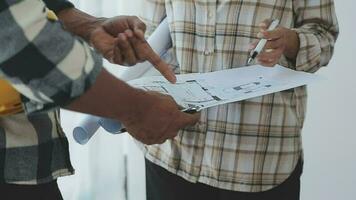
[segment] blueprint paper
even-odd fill
[[[179,105],[186,109],[192,108],[197,111],[215,106],[224,104],[248,99],[273,93],[282,91],[309,84],[318,79],[317,75],[304,72],[295,71],[278,65],[274,67],[265,67],[257,65],[239,68],[206,73],[202,73],[178,75],[176,84],[172,84],[165,80],[162,76],[146,77],[130,81],[129,84],[135,87],[147,90],[155,91],[172,96]]]

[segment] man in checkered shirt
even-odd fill
[[[147,194],[149,200],[173,200],[208,199],[221,200],[229,199],[244,200],[286,200],[299,199],[300,181],[303,160],[301,134],[305,117],[307,97],[306,86],[208,109],[202,112],[200,122],[194,127],[183,130],[175,138],[160,145],[146,146],[145,154],[146,160]],[[257,63],[270,67],[279,64],[297,71],[315,72],[330,61],[339,30],[333,0],[160,0],[145,0],[142,18],[151,33],[163,18],[167,16],[173,43],[172,55],[176,57],[177,72],[182,73],[208,72],[246,66],[251,49],[255,47],[259,38],[269,39],[265,49],[257,58]],[[266,31],[272,19],[280,19],[280,26],[274,31]]]
[[[74,8],[72,4],[65,0],[47,0],[43,2],[39,0],[0,0],[0,78],[6,80],[23,95],[22,100],[24,112],[9,116],[0,116],[0,198],[6,200],[30,199],[39,200],[51,200],[62,199],[56,181],[58,177],[72,174],[74,171],[70,163],[68,152],[68,143],[60,126],[58,112],[52,110],[59,106],[73,110],[120,120],[126,127],[132,136],[147,144],[160,143],[175,136],[180,128],[193,124],[198,120],[197,116],[182,113],[172,98],[155,93],[150,93],[130,87],[123,82],[115,78],[102,67],[102,58],[89,46],[88,42],[111,62],[128,66],[148,59],[171,83],[175,81],[174,73],[170,69],[153,51],[144,39],[145,25],[136,17],[118,17],[110,19],[98,18],[88,15]],[[45,8],[48,7],[57,13],[60,21],[55,20],[56,16]],[[0,99],[7,96],[0,90]]]

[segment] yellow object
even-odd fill
[[[58,19],[58,18],[55,13],[51,10],[48,10],[47,8],[47,18],[50,20],[57,21]]]
[[[0,79],[0,116],[15,114],[23,111],[20,95],[7,81]]]
[[[22,112],[23,110],[20,94],[6,81],[2,79],[0,79],[0,117],[2,116],[14,114]],[[49,20],[53,20],[54,21],[58,20],[57,16],[56,15],[53,11],[49,10],[47,10],[47,16]]]

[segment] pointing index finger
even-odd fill
[[[146,59],[158,70],[169,82],[174,83],[176,82],[176,77],[174,73],[168,64],[161,59],[154,51],[147,42],[142,35],[143,35],[141,31],[140,30],[136,30],[135,33],[141,40],[144,44],[143,43],[144,46]]]

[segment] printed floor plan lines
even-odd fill
[[[301,86],[308,84],[319,78],[316,75],[303,72],[299,72],[280,66],[269,68],[256,65],[254,66],[238,68],[206,73],[187,74],[177,75],[177,84],[172,84],[167,81],[161,76],[145,77],[129,81],[132,86],[148,90],[160,92],[166,94],[171,95],[179,105],[186,109],[192,108],[196,110],[200,110],[219,105],[248,99]]]

